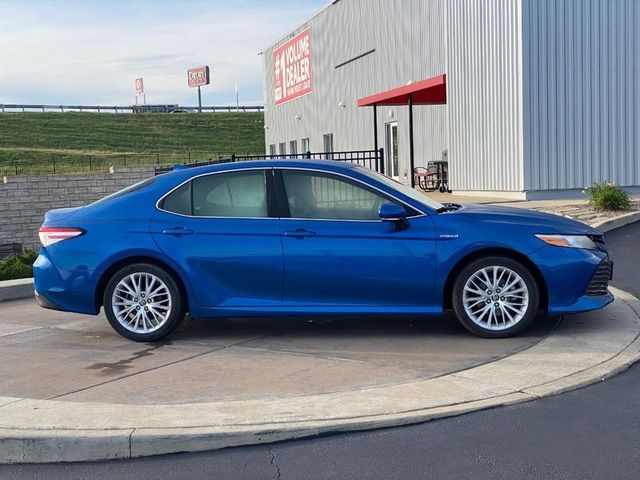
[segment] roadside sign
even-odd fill
[[[136,78],[135,81],[135,85],[136,95],[141,95],[144,93],[143,78]]]
[[[198,87],[198,112],[202,113],[202,103],[201,92],[200,87],[206,85],[210,84],[210,71],[208,66],[203,66],[192,68],[187,70],[187,78],[189,87]]]
[[[274,86],[275,105],[279,105],[286,102],[313,92],[312,77],[311,36],[310,29],[307,28],[287,42],[274,50],[273,54]]]
[[[188,87],[198,87],[210,84],[210,71],[208,66],[202,66],[200,67],[192,68],[187,70]]]

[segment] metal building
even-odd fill
[[[407,183],[412,181],[410,119],[413,124],[413,163],[417,167],[447,155],[449,163],[449,187],[456,193],[490,195],[512,198],[547,198],[573,196],[592,182],[609,181],[636,191],[640,185],[640,0],[336,0],[262,53],[264,73],[265,131],[267,154],[374,149],[375,145],[385,148],[385,173]]]

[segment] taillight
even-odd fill
[[[78,228],[56,227],[41,227],[39,230],[39,237],[43,246],[46,247],[58,242],[64,240],[82,235],[84,231]]]

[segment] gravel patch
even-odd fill
[[[567,205],[557,207],[533,208],[533,209],[566,217],[578,220],[588,224],[593,224],[600,220],[615,218],[634,211],[640,211],[640,201],[632,201],[631,206],[629,210],[612,212],[606,211],[596,211],[590,208],[586,203]]]

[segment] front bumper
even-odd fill
[[[613,262],[606,256],[598,266],[582,296],[574,304],[563,307],[557,308],[552,312],[550,308],[550,313],[560,313],[565,314],[576,313],[594,310],[602,308],[613,301],[614,297],[608,289],[608,284],[613,276]]]
[[[613,279],[613,263],[606,257],[600,264],[586,289],[585,294],[589,296],[602,296],[607,294],[609,281]]]
[[[595,296],[585,295],[578,298],[574,304],[550,307],[549,306],[548,313],[552,315],[559,315],[581,313],[603,308],[614,301],[614,296],[608,291],[605,295]]]
[[[530,255],[531,260],[539,266],[547,287],[548,313],[557,315],[583,312],[603,308],[614,300],[613,295],[607,290],[612,271],[612,265],[605,250],[593,250],[547,246]]]

